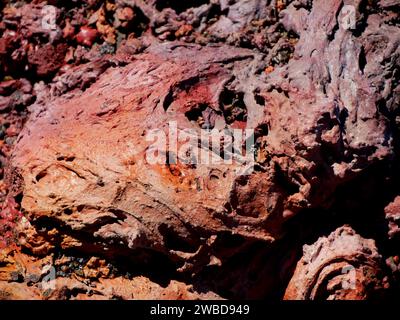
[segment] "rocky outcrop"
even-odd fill
[[[323,299],[332,300],[341,300],[345,299],[360,300],[371,298],[367,295],[376,294],[384,287],[381,267],[382,263],[381,259],[373,240],[368,240],[364,239],[358,235],[348,226],[344,226],[334,231],[327,237],[320,238],[317,242],[309,246],[304,246],[304,251],[302,259],[298,263],[295,272],[286,290],[285,299],[292,300],[319,300]]]
[[[166,300],[201,299],[220,299],[219,296],[210,292],[206,293],[197,292],[192,286],[173,280],[162,286],[142,276],[131,277],[123,276],[111,276],[112,271],[108,266],[104,265],[104,261],[94,258],[84,261],[85,266],[82,270],[79,266],[80,262],[69,257],[53,260],[49,257],[42,259],[35,259],[20,252],[16,249],[2,250],[0,258],[1,269],[0,274],[0,300],[28,300],[35,299],[58,300],[64,299],[77,300],[96,300],[119,299],[128,300],[135,299],[139,300],[148,299]],[[71,271],[70,276],[60,276],[60,270]]]
[[[400,197],[398,196],[389,205],[385,207],[385,215],[388,222],[389,231],[388,232],[388,236],[391,238],[398,237],[400,230],[399,222],[400,220]]]
[[[299,245],[307,240],[299,233],[291,233],[290,223],[311,212],[330,210],[335,202],[347,200],[336,196],[338,189],[369,173],[376,165],[393,162],[396,157],[397,140],[399,35],[393,6],[382,3],[370,6],[361,1],[317,1],[310,4],[306,1],[294,1],[285,9],[281,7],[279,27],[285,28],[287,37],[276,46],[257,48],[263,28],[250,38],[251,48],[240,48],[233,35],[249,34],[248,26],[260,20],[267,25],[271,7],[262,5],[262,1],[218,2],[223,14],[207,27],[208,33],[218,43],[205,46],[181,41],[160,42],[150,35],[143,36],[142,42],[127,40],[115,56],[107,56],[68,70],[48,84],[36,84],[37,102],[30,106],[30,117],[19,137],[7,168],[10,196],[16,197],[26,218],[16,227],[18,242],[29,256],[55,264],[68,257],[77,257],[76,268],[56,269],[55,277],[63,286],[50,297],[85,297],[88,289],[72,280],[75,276],[94,282],[93,297],[160,298],[167,290],[172,297],[216,297],[215,292],[225,298],[249,298],[272,297],[283,293],[298,257]],[[373,240],[364,239],[349,227],[343,227],[306,248],[284,297],[290,299],[365,299],[384,287],[382,260]],[[124,1],[133,4],[149,19],[152,32],[160,39],[190,33],[181,21],[189,22],[189,12],[197,19],[217,5],[212,1],[192,10],[178,6],[173,10],[162,9],[157,1]],[[355,268],[356,284],[351,290],[338,287],[350,274],[337,274],[349,264]],[[188,294],[187,284],[210,291],[210,296]],[[227,133],[210,148],[208,134]],[[224,151],[225,143],[230,136],[237,155]],[[37,284],[28,291],[32,297],[44,298]],[[254,133],[246,140],[232,135],[233,131]],[[127,270],[112,273],[108,264]],[[339,217],[335,224],[343,225],[347,217]],[[22,284],[15,287],[15,297],[19,296]],[[394,212],[388,207],[387,216],[393,220]],[[9,292],[11,285],[6,283],[1,290]],[[141,274],[156,282],[148,284]],[[157,283],[170,283],[161,290]],[[28,276],[22,275],[23,284],[28,282]],[[142,287],[149,286],[148,296]]]

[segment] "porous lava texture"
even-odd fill
[[[1,110],[11,115],[21,111],[12,92],[19,92],[20,105],[27,106],[26,122],[5,156],[5,179],[8,192],[1,212],[0,297],[6,299],[383,299],[399,296],[399,246],[400,192],[398,159],[400,34],[398,1],[325,0],[271,1],[254,0],[168,1],[125,1],[106,2],[99,8],[94,0],[74,13],[64,26],[53,29],[48,42],[29,49],[25,61],[31,74],[29,79],[11,80],[2,86]],[[145,159],[154,142],[147,137],[158,129],[170,136],[171,123],[175,124],[177,134],[229,129],[254,129],[253,171],[242,173],[247,161],[178,163],[169,161],[175,137],[169,140],[164,163],[150,163]],[[201,138],[194,148],[201,154],[219,159],[218,151],[204,146]],[[62,37],[88,47],[98,40],[104,43],[76,56],[82,45],[68,47]],[[4,72],[22,66],[12,64],[6,50],[0,48]],[[80,17],[76,12],[92,8],[93,15]],[[114,25],[101,18],[114,11]],[[121,30],[133,29],[133,36],[123,38]],[[28,41],[23,33],[11,43]],[[42,1],[22,6],[42,8]],[[107,46],[114,46],[116,53],[106,52]],[[6,15],[16,16],[15,12],[8,8]],[[54,7],[59,16],[65,10]],[[22,20],[30,18],[22,13]]]

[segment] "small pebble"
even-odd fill
[[[283,218],[287,219],[295,215],[295,214],[292,210],[288,209],[285,209],[282,214]]]
[[[72,39],[75,33],[75,29],[67,19],[66,24],[63,30],[63,37],[67,39]]]
[[[89,47],[93,45],[98,36],[98,31],[95,29],[86,26],[82,26],[84,27],[81,27],[79,32],[76,36],[76,40],[78,43]]]

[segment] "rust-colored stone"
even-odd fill
[[[399,35],[394,6],[387,1],[365,5],[357,0],[351,2],[355,22],[344,19],[349,1],[276,1],[270,6],[259,0],[229,2],[220,0],[188,8],[189,3],[173,3],[170,8],[157,1],[118,1],[96,8],[87,22],[82,11],[74,12],[70,24],[79,31],[76,41],[83,45],[59,56],[55,37],[49,45],[33,46],[26,30],[21,35],[7,31],[0,43],[1,61],[25,61],[23,47],[28,50],[28,62],[44,77],[61,70],[49,83],[36,82],[31,90],[20,88],[16,79],[2,84],[1,111],[29,104],[17,94],[18,90],[37,99],[29,108],[29,119],[12,149],[11,144],[3,144],[6,156],[12,151],[5,172],[11,200],[14,196],[24,217],[15,222],[12,235],[18,246],[0,256],[0,292],[4,298],[66,299],[213,298],[362,299],[374,297],[392,288],[398,276],[396,245],[388,246],[388,252],[379,252],[372,237],[385,244],[396,239],[398,232],[398,167],[399,91],[398,77]],[[214,130],[252,130],[254,134],[253,158],[237,158],[231,163],[221,161],[221,146],[214,150],[206,146],[200,134]],[[197,139],[190,149],[180,153],[177,164],[172,160],[176,154],[171,140],[159,155],[166,156],[161,163],[150,163],[147,156],[153,150],[155,129],[168,134],[175,124],[179,134],[190,132]],[[128,26],[108,21],[115,9],[118,17],[136,28],[127,38],[120,31]],[[376,191],[376,202],[362,194],[372,180],[370,192]],[[197,152],[219,159],[220,163],[206,163]],[[21,129],[8,126],[4,131],[11,139]],[[44,279],[51,275],[56,287],[48,290]],[[12,57],[8,50],[17,43],[24,44]],[[201,160],[194,163],[181,161],[189,155]],[[380,227],[385,225],[383,211],[389,224],[389,235]],[[364,226],[357,213],[361,211],[368,222]],[[61,32],[47,33],[39,28],[39,33],[54,37]],[[298,250],[306,243],[315,243],[304,247],[303,258]],[[178,147],[184,147],[186,140],[177,141]],[[240,172],[247,166],[253,169],[244,174]],[[60,68],[66,60],[72,65]],[[100,45],[91,47],[97,38]],[[390,269],[382,267],[384,260]]]

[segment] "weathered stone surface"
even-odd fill
[[[385,214],[388,224],[389,230],[387,235],[391,238],[396,237],[399,235],[400,231],[400,198],[398,195],[389,205],[385,207]]]
[[[374,240],[368,240],[361,237],[352,229],[348,226],[344,226],[334,231],[327,237],[320,237],[317,242],[309,246],[305,245],[303,257],[298,263],[294,274],[286,290],[284,299],[293,300],[322,300],[320,299],[335,300],[349,299],[356,300],[363,300],[369,298],[373,294],[377,294],[378,289],[383,289],[383,278],[381,268],[382,261],[375,245]]]
[[[96,83],[84,92],[71,97],[62,97],[52,101],[55,108],[38,109],[31,118],[13,156],[14,170],[23,180],[20,186],[15,185],[15,191],[23,191],[22,207],[38,218],[46,216],[60,224],[78,232],[96,228],[94,236],[101,240],[109,241],[115,237],[132,248],[144,247],[171,254],[163,242],[170,233],[176,235],[178,240],[196,249],[200,242],[196,229],[211,232],[233,231],[246,237],[271,240],[270,233],[277,231],[257,227],[257,219],[245,217],[251,213],[223,217],[227,212],[226,207],[235,188],[235,166],[218,166],[215,170],[200,163],[195,169],[179,164],[173,167],[164,164],[155,166],[147,163],[145,153],[153,141],[146,141],[146,131],[159,128],[163,129],[170,120],[177,121],[179,129],[191,128],[200,129],[198,124],[189,120],[187,114],[201,104],[207,105],[211,112],[220,113],[219,100],[227,83],[234,77],[245,80],[236,90],[246,89],[244,99],[247,103],[248,122],[253,128],[257,126],[257,113],[262,112],[262,107],[255,102],[253,91],[256,87],[256,80],[250,74],[255,54],[247,50],[230,49],[228,55],[226,47],[202,48],[195,46],[183,46],[177,43],[156,46],[125,67],[107,70]],[[267,219],[267,212],[260,212],[258,220]],[[203,177],[198,187],[195,180],[196,176]],[[250,234],[245,227],[250,225],[255,225]],[[223,120],[223,115],[215,115]]]
[[[94,300],[117,299],[122,299],[126,300],[135,299],[179,300],[186,299],[196,300],[197,299],[221,299],[219,296],[210,292],[204,293],[198,292],[191,286],[174,280],[170,281],[167,285],[161,286],[145,277],[137,276],[139,277],[128,278],[119,276],[115,277],[103,277],[93,282],[88,281],[89,277],[85,275],[80,276],[75,273],[70,277],[63,276],[53,277],[54,267],[65,266],[68,261],[66,257],[53,261],[49,256],[43,259],[37,259],[22,253],[15,249],[13,250],[3,250],[0,259],[0,300],[25,300],[38,299],[55,300],[68,299],[73,300],[77,299],[82,300],[89,299]]]
[[[36,85],[37,101],[30,107],[31,117],[19,137],[7,170],[10,195],[21,198],[21,210],[28,219],[18,227],[21,246],[33,256],[45,258],[59,252],[99,257],[81,264],[84,277],[96,279],[95,297],[113,297],[109,287],[116,286],[122,298],[135,298],[139,292],[127,289],[119,274],[109,278],[105,261],[118,260],[138,274],[154,273],[166,280],[177,279],[215,291],[224,297],[255,298],[278,295],[290,277],[298,253],[290,245],[304,243],[301,234],[288,234],[288,226],[299,214],[330,209],[339,188],[367,173],[374,165],[393,161],[396,157],[397,142],[399,33],[393,17],[392,5],[385,1],[367,8],[359,1],[316,1],[310,5],[303,1],[295,1],[286,8],[279,8],[282,26],[298,36],[265,47],[262,31],[249,40],[258,51],[221,44],[198,45],[177,41],[160,43],[149,35],[138,41],[127,41],[114,57],[107,56],[78,67],[67,70],[47,86],[43,83]],[[364,299],[381,287],[381,258],[372,240],[363,239],[349,227],[342,227],[306,249],[284,296],[289,299]],[[146,158],[154,142],[146,138],[155,128],[167,133],[171,120],[176,122],[179,134],[190,128],[198,133],[208,129],[253,129],[255,133],[255,170],[246,176],[237,172],[245,166],[241,162],[210,164],[201,161],[195,164],[173,163],[150,164]],[[237,1],[230,6],[222,0],[219,5],[230,9],[207,28],[210,35],[236,46],[244,46],[229,37],[249,32],[249,21],[267,20],[272,13],[258,1]],[[166,9],[151,1],[125,1],[136,5],[149,18],[153,33],[167,40],[170,34],[187,35],[192,31],[184,24],[209,13],[214,4],[207,3],[192,10],[184,8]],[[338,287],[349,275],[332,275],[349,264],[356,264],[356,290],[343,290]],[[355,24],[349,26],[344,19],[346,5],[353,5]],[[215,151],[197,142],[192,150],[216,157]],[[69,288],[76,286],[71,279],[63,274],[56,277]],[[393,211],[389,205],[386,212],[389,219],[394,219]],[[87,294],[84,288],[78,290],[82,299]],[[161,297],[157,288],[157,294],[148,297]],[[343,226],[345,217],[338,223]]]

